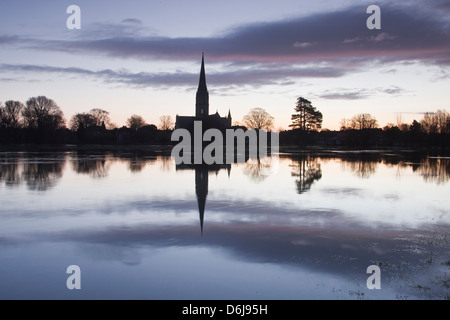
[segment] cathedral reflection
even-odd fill
[[[204,217],[209,184],[209,174],[212,173],[217,174],[221,170],[227,170],[229,177],[231,172],[231,164],[220,164],[208,165],[204,164],[192,165],[182,164],[176,166],[176,170],[195,170],[195,190],[198,204],[199,216],[201,233],[203,236]]]

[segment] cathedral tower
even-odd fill
[[[202,55],[202,60],[200,76],[199,84],[196,96],[196,117],[199,118],[204,118],[208,116],[209,114],[209,95],[206,84],[205,68],[204,63],[204,52]]]

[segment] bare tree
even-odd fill
[[[95,108],[90,111],[86,113],[78,113],[74,115],[71,119],[69,123],[69,128],[75,131],[80,128],[99,127],[104,125],[106,128],[110,130],[114,128],[114,124],[110,120],[109,112],[99,108]]]
[[[25,124],[30,128],[47,129],[56,129],[61,128],[65,126],[65,122],[64,115],[61,109],[53,100],[48,98],[44,96],[40,96],[31,98],[27,101],[26,105],[22,112]]]
[[[170,115],[164,115],[160,117],[160,121],[159,128],[161,130],[172,130],[174,126],[174,122],[171,117]]]
[[[438,110],[436,113],[437,121],[438,125],[438,129],[439,133],[443,134],[447,134],[450,133],[450,115],[447,111],[443,110]]]
[[[133,115],[128,119],[127,120],[127,125],[130,129],[134,130],[138,130],[139,128],[143,127],[147,124],[143,118],[141,116],[137,115]]]
[[[424,115],[424,119],[420,122],[424,131],[429,134],[439,133],[441,134],[450,133],[450,115],[447,111],[443,110],[439,110],[434,113],[427,113]]]
[[[22,103],[18,101],[14,101],[10,100],[10,101],[5,102],[5,106],[3,107],[0,106],[1,111],[0,112],[0,121],[3,125],[3,126],[11,128],[17,128],[21,127],[21,114],[24,107],[23,103]]]
[[[356,115],[350,119],[350,125],[351,129],[361,130],[366,129],[371,129],[376,128],[378,127],[377,120],[371,115],[367,113],[362,113],[364,114],[360,114]]]
[[[80,129],[81,128],[86,128],[90,127],[95,126],[97,125],[97,121],[92,114],[88,113],[76,113],[71,119],[69,123],[69,128],[74,131],[76,131]]]
[[[248,114],[243,117],[243,122],[247,128],[252,129],[259,129],[268,131],[272,129],[274,126],[274,117],[273,117],[263,109],[261,108],[254,108],[250,110]]]
[[[340,122],[340,130],[345,130],[349,128],[350,126],[350,120],[343,118],[342,118]]]
[[[109,117],[109,112],[102,109],[96,108],[95,108],[88,112],[95,120],[95,125],[97,126],[101,126],[106,125],[104,126],[108,129],[112,129],[113,125],[111,122],[110,115]]]

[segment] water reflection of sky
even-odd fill
[[[171,158],[142,155],[68,154],[22,154],[0,155],[0,196],[2,200],[0,211],[0,298],[46,297],[84,298],[223,299],[388,298],[440,298],[448,296],[448,233],[450,200],[449,165],[446,159],[369,159],[307,156],[281,157],[278,164],[254,161],[232,165],[230,170],[210,171],[205,185],[207,193],[202,235],[196,189],[195,170],[177,170]],[[82,266],[84,288],[78,294],[65,289],[65,269],[70,263]],[[372,264],[381,265],[385,282],[381,291],[367,291],[365,269]]]

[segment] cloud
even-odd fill
[[[364,6],[350,7],[343,10],[316,14],[304,17],[260,23],[253,23],[229,29],[225,34],[209,37],[178,37],[144,36],[142,21],[135,19],[126,19],[115,25],[98,24],[91,26],[92,30],[83,33],[85,38],[54,40],[38,40],[22,42],[23,46],[36,49],[67,52],[77,54],[81,53],[148,60],[156,58],[169,60],[190,59],[197,59],[202,50],[206,51],[209,59],[222,62],[227,61],[264,62],[284,62],[325,61],[330,62],[341,59],[359,58],[366,60],[407,61],[412,60],[448,64],[450,60],[450,36],[445,19],[433,16],[421,6],[404,8],[385,4],[382,9],[382,30],[368,30],[366,26],[367,15]],[[0,37],[0,42],[20,42],[20,39]],[[440,6],[446,7],[449,3],[441,2]]]
[[[293,46],[297,48],[306,48],[311,46],[314,45],[313,43],[309,42],[305,42],[299,43],[301,42],[295,42]]]
[[[126,24],[142,26],[142,24],[143,24],[141,20],[133,18],[128,18],[123,20],[120,22]]]
[[[392,87],[378,90],[382,92],[383,92],[390,95],[398,95],[405,92],[405,90],[397,86],[392,86]]]
[[[321,94],[319,94],[319,97],[323,99],[334,100],[355,100],[367,98],[370,94],[369,93],[366,89],[356,89],[352,90],[340,89],[336,89],[334,90],[328,90]]]
[[[354,270],[365,270],[368,261],[388,261],[392,265],[402,265],[408,260],[407,266],[413,270],[423,264],[423,256],[420,250],[407,250],[411,242],[405,241],[401,254],[391,248],[398,246],[399,238],[416,240],[414,230],[401,230],[384,225],[378,227],[371,227],[366,223],[356,224],[342,216],[340,211],[332,210],[284,210],[278,206],[261,206],[255,209],[246,202],[233,201],[234,208],[228,208],[230,201],[212,204],[222,209],[208,211],[205,223],[205,233],[201,236],[199,223],[173,223],[166,221],[156,224],[149,222],[130,223],[126,225],[103,224],[86,228],[86,224],[77,225],[75,219],[69,228],[62,227],[57,230],[45,230],[33,231],[14,237],[0,237],[0,244],[22,246],[29,243],[64,242],[78,245],[84,252],[77,252],[85,255],[90,259],[120,261],[127,264],[135,265],[142,262],[140,248],[167,248],[172,247],[185,248],[206,247],[216,250],[224,250],[235,259],[252,262],[267,262],[317,270],[354,278]],[[174,208],[182,212],[196,207],[196,200],[187,203],[188,207],[184,208],[181,200],[175,207],[172,201],[167,201],[160,209],[165,215]],[[152,201],[138,205],[138,209],[152,217],[155,206]],[[212,219],[226,207],[228,220]],[[437,255],[442,256],[447,250],[442,246],[435,249]],[[424,229],[420,237],[433,236]],[[124,204],[125,212],[130,212],[130,206]],[[402,267],[401,273],[406,273]],[[134,209],[136,204],[131,203]]]
[[[231,28],[217,36],[203,37],[163,37],[143,26],[142,21],[132,18],[125,19],[116,24],[96,23],[85,28],[72,39],[53,40],[22,38],[14,35],[0,36],[0,46],[18,46],[28,50],[41,50],[86,56],[90,55],[134,59],[146,61],[164,60],[169,61],[198,61],[201,51],[206,51],[208,63],[220,63],[222,71],[208,72],[208,83],[224,92],[227,87],[247,85],[252,87],[293,84],[301,78],[337,78],[383,63],[424,63],[447,67],[450,63],[450,33],[447,28],[447,18],[430,14],[449,3],[442,1],[434,7],[418,1],[416,6],[403,7],[384,4],[382,8],[382,30],[368,30],[366,26],[366,7],[350,7],[342,10],[315,14],[308,16],[276,21],[247,24]],[[195,87],[198,80],[198,74],[184,71],[178,72],[157,73],[145,72],[133,73],[126,70],[93,70],[78,68],[63,68],[25,64],[15,65],[4,65],[0,67],[4,71],[69,74],[101,80],[109,83],[140,87],[159,87],[174,86]],[[319,95],[326,99],[362,99],[374,94],[383,93],[383,90],[349,89],[342,91],[330,90]],[[385,94],[401,94],[398,88],[387,88]],[[444,72],[439,77],[448,77]]]
[[[396,36],[392,36],[387,33],[381,33],[376,36],[373,36],[369,38],[369,41],[380,42],[385,41],[392,40],[396,39]]]
[[[450,13],[450,1],[446,0],[436,0],[431,3],[428,1],[426,1],[427,4],[433,6],[438,10],[441,11],[443,11],[443,14]]]
[[[375,95],[384,94],[395,96],[398,96],[407,91],[397,86],[392,86],[385,88],[378,88],[368,89],[362,88],[354,89],[340,88],[330,89],[323,92],[317,95],[320,98],[330,100],[354,100],[365,99],[371,97]]]
[[[136,39],[145,37],[149,34],[155,34],[155,31],[147,27],[144,27],[142,20],[132,18],[128,18],[123,20],[118,23],[112,23],[98,22],[90,24],[89,26],[83,27],[80,33],[74,33],[75,37],[73,41],[76,43],[78,42],[82,43],[86,41],[99,40],[103,39],[124,38],[136,38]],[[69,44],[72,41],[68,41]]]
[[[176,86],[184,86],[195,83],[197,75],[186,73],[144,73],[146,72],[133,73],[123,70],[116,71],[109,69],[98,70],[96,71],[75,67],[60,67],[35,65],[17,64],[0,64],[0,70],[7,72],[14,72],[15,75],[23,73],[30,72],[42,74],[48,74],[50,73],[65,76],[72,75],[90,78],[94,80],[99,79],[109,83],[116,83],[134,86],[163,86],[167,85]]]
[[[94,71],[87,69],[75,67],[60,67],[22,64],[1,64],[0,70],[4,72],[12,72],[17,75],[29,72],[48,75],[49,73],[64,76],[77,76],[90,78],[94,80],[99,79],[107,83],[120,84],[128,86],[141,87],[164,87],[168,86],[193,87],[197,87],[198,77],[198,73],[183,72],[163,73],[153,73],[143,72],[133,73],[123,69],[115,71],[110,69],[106,69]],[[254,87],[273,84],[282,85],[290,85],[296,83],[291,79],[304,78],[331,78],[343,76],[348,70],[343,68],[321,67],[286,67],[277,68],[269,67],[208,73],[208,83],[212,85],[216,88],[224,89],[230,87],[246,85]]]
[[[20,36],[14,36],[0,35],[0,45],[10,45],[22,42],[24,41],[24,39],[19,37]]]

